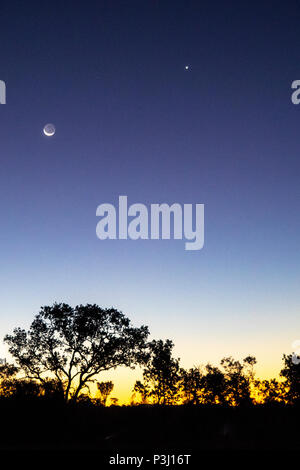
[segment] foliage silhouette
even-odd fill
[[[288,402],[292,404],[299,403],[300,401],[300,364],[297,360],[297,363],[294,363],[293,359],[293,355],[283,355],[284,367],[279,374],[285,379],[286,391],[286,397]]]
[[[137,381],[134,387],[134,391],[140,394],[144,403],[150,398],[155,404],[169,405],[175,403],[179,391],[177,386],[180,380],[179,369],[179,359],[172,358],[173,341],[167,339],[165,342],[161,340],[153,340],[149,345],[150,356],[148,361],[144,368],[143,375],[143,384],[141,381]]]
[[[202,398],[204,389],[204,375],[200,367],[193,367],[188,370],[180,369],[180,385],[182,394],[183,404],[193,404],[198,405],[202,402]]]
[[[226,391],[227,399],[229,403],[236,406],[239,405],[246,405],[252,403],[251,392],[251,388],[254,378],[253,368],[256,363],[256,358],[249,356],[244,359],[242,363],[233,359],[232,357],[228,357],[221,360],[221,366],[225,369]]]
[[[97,382],[97,386],[99,393],[100,397],[100,401],[99,399],[101,405],[106,406],[107,399],[108,397],[111,393],[114,387],[114,385],[112,381],[107,381],[105,382]]]
[[[285,384],[275,379],[265,380],[258,381],[260,380],[255,380],[255,390],[256,396],[260,403],[269,405],[279,403],[285,403],[287,396],[287,389]]]
[[[226,380],[224,373],[217,367],[207,364],[205,368],[206,372],[203,378],[203,392],[201,396],[201,402],[207,404],[213,405],[214,404],[225,404],[226,402],[227,387]]]
[[[16,364],[0,364],[0,411],[1,415],[0,448],[22,449],[26,448],[77,449],[113,452],[117,449],[167,449],[228,450],[299,449],[299,429],[300,365],[291,355],[283,357],[284,363],[280,379],[262,380],[255,379],[254,368],[257,360],[251,355],[240,361],[230,357],[223,358],[218,367],[209,364],[188,369],[180,368],[180,360],[172,355],[174,345],[171,340],[153,340],[147,344],[148,327],[132,328],[128,318],[115,309],[102,309],[96,305],[89,305],[72,308],[65,304],[55,304],[51,307],[44,307],[35,318],[28,331],[17,328],[5,340]],[[143,365],[143,380],[135,383],[134,389],[141,397],[140,403],[133,400],[130,406],[119,406],[117,397],[108,399],[113,389],[112,381],[99,382],[98,372],[114,368],[120,365],[131,367]],[[90,381],[96,382],[99,396],[94,398],[89,388]]]
[[[140,403],[145,404],[171,405],[178,404],[236,406],[241,407],[257,404],[270,405],[274,404],[293,405],[300,403],[300,363],[291,355],[283,355],[284,366],[280,373],[282,380],[255,380],[254,368],[256,361],[255,357],[247,356],[242,362],[228,356],[222,359],[219,367],[209,364],[188,369],[180,368],[180,359],[172,357],[174,343],[170,340],[153,340],[147,344],[148,327],[132,328],[129,319],[115,309],[103,309],[95,305],[81,305],[73,308],[66,304],[55,304],[51,307],[43,307],[32,323],[28,331],[18,328],[14,330],[12,335],[6,335],[5,340],[15,361],[15,365],[5,363],[0,365],[0,398],[44,398],[59,401],[77,401],[105,405],[113,389],[113,383],[96,381],[100,372],[122,365],[132,368],[136,365],[143,365],[143,380],[135,382],[134,391],[140,395]],[[99,397],[92,398],[89,387],[90,382],[97,382]],[[109,403],[117,405],[117,398],[111,398]],[[137,404],[133,398],[132,404]]]
[[[132,327],[128,318],[114,308],[103,309],[96,305],[80,305],[73,308],[66,304],[56,304],[52,306],[44,306],[35,318],[28,331],[20,328],[15,328],[12,335],[6,335],[5,340],[9,347],[9,351],[15,360],[19,369],[27,379],[31,379],[46,387],[50,379],[55,381],[58,389],[63,389],[65,401],[71,399],[76,400],[97,374],[122,365],[132,367],[138,364],[143,364],[147,358],[146,347],[146,341],[148,334],[148,329],[145,325],[138,328]]]

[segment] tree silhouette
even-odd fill
[[[268,404],[275,403],[283,403],[286,398],[286,388],[284,384],[275,379],[269,379],[271,380],[264,379],[266,380],[255,380],[255,389],[254,389],[258,403]]]
[[[295,361],[295,355],[287,355],[283,355],[284,366],[279,375],[285,379],[286,393],[288,401],[293,404],[297,402],[298,404],[300,401],[300,365],[299,361]]]
[[[35,398],[43,395],[43,391],[38,383],[31,380],[26,379],[22,379],[12,378],[12,379],[1,382],[1,396],[6,397],[13,397],[18,399]]]
[[[6,363],[0,365],[0,372],[1,392],[1,396],[5,397],[9,397],[13,395],[14,395],[15,389],[14,385],[17,379],[16,380],[17,371],[18,373],[18,368],[13,365]]]
[[[254,375],[253,368],[256,362],[255,357],[247,356],[242,363],[235,360],[231,357],[223,358],[221,362],[224,371],[217,367],[207,364],[205,368],[195,367],[188,370],[181,369],[181,390],[184,403],[199,404],[226,404],[235,405],[248,404],[252,402],[251,395],[251,389],[254,385]]]
[[[80,305],[73,308],[66,304],[56,304],[52,306],[44,306],[35,318],[28,331],[20,328],[13,329],[13,335],[6,335],[5,340],[9,347],[9,351],[26,378],[33,380],[40,384],[46,384],[51,379],[56,381],[58,387],[64,390],[64,400],[77,400],[83,389],[88,387],[89,382],[99,373],[122,365],[132,367],[138,364],[144,364],[146,357],[146,340],[149,333],[147,327],[133,328],[128,318],[114,308],[103,309],[96,305]]]
[[[114,385],[112,381],[108,381],[104,382],[97,382],[97,387],[99,392],[100,398],[100,404],[104,406],[106,406],[107,399],[108,397],[111,393],[114,387]]]
[[[20,370],[12,364],[5,363],[7,364],[0,366],[0,397],[16,397],[14,398],[38,397],[44,396],[44,397],[60,399],[63,398],[64,391],[56,380],[50,379],[45,379],[43,383],[38,383],[31,379],[18,376]]]
[[[180,378],[179,371],[179,359],[174,359],[172,356],[173,342],[167,339],[165,342],[161,340],[153,340],[149,345],[150,357],[144,369],[143,374],[144,383],[137,381],[134,388],[134,391],[140,393],[144,402],[149,397],[151,397],[154,403],[166,405],[174,403],[179,390],[177,386]]]
[[[225,376],[223,372],[217,367],[207,364],[205,368],[207,372],[203,378],[203,386],[202,403],[209,404],[225,404],[227,399],[227,384]]]
[[[230,404],[237,405],[243,405],[252,403],[251,392],[251,386],[253,382],[254,376],[253,368],[256,363],[255,357],[249,356],[244,359],[242,363],[233,359],[232,357],[223,358],[221,361],[221,364],[225,371],[225,375],[227,387],[227,393],[226,391],[227,398]]]
[[[202,402],[204,385],[204,380],[205,378],[203,373],[199,367],[194,367],[187,370],[182,368],[180,371],[180,384],[182,395],[183,403],[199,405]]]
[[[0,378],[1,382],[4,380],[8,380],[14,378],[18,372],[18,368],[15,366],[11,364],[7,363],[0,365]]]
[[[129,319],[116,309],[103,309],[96,305],[87,304],[73,308],[66,304],[55,304],[50,307],[43,307],[32,323],[28,331],[20,328],[13,329],[13,334],[4,337],[10,353],[15,358],[15,365],[5,363],[0,365],[0,397],[5,398],[48,398],[67,401],[71,399],[81,403],[106,405],[107,400],[113,389],[112,381],[96,382],[100,398],[92,399],[88,385],[96,380],[96,376],[101,372],[123,365],[133,368],[137,365],[144,366],[142,381],[136,381],[134,389],[141,397],[141,402],[165,405],[185,404],[202,405],[222,405],[239,406],[255,404],[298,404],[300,400],[300,360],[295,354],[283,356],[284,366],[280,373],[283,380],[255,380],[254,373],[255,357],[247,356],[242,362],[228,356],[222,359],[219,368],[209,364],[185,370],[179,367],[179,359],[173,358],[172,352],[174,345],[171,340],[153,340],[147,344],[148,327],[132,328]],[[111,397],[111,404],[117,404],[116,399]]]

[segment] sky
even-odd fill
[[[28,328],[40,306],[60,302],[72,304],[96,303],[103,307],[115,306],[130,318],[135,326],[148,325],[153,339],[171,339],[175,342],[174,354],[185,368],[209,362],[216,364],[227,355],[240,359],[250,354],[258,358],[257,374],[263,377],[275,376],[280,371],[282,354],[292,352],[291,343],[300,337],[299,303],[300,255],[299,247],[300,219],[299,215],[300,185],[299,139],[300,107],[291,102],[291,83],[300,78],[299,31],[300,7],[298,2],[264,2],[160,0],[97,2],[2,2],[0,9],[0,79],[6,82],[7,103],[0,106],[0,213],[1,220],[0,337],[18,326]],[[185,251],[183,240],[99,240],[96,236],[96,207],[103,203],[118,204],[118,195],[127,195],[129,203],[205,204],[205,244],[201,251]],[[122,370],[114,374],[116,394],[125,397],[133,385],[137,372]],[[50,138],[43,136],[42,129],[47,122],[55,124],[56,134]],[[7,355],[4,346],[0,345],[0,355]]]

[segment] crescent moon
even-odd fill
[[[53,136],[55,133],[55,126],[52,124],[48,124],[44,126],[43,131],[44,134],[49,137]]]

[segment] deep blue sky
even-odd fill
[[[121,308],[136,324],[147,323],[154,337],[173,338],[184,365],[217,360],[227,353],[240,357],[249,353],[257,354],[265,372],[280,366],[281,353],[290,352],[291,342],[299,338],[300,138],[300,107],[291,104],[291,82],[300,78],[300,7],[297,1],[233,2],[117,0],[92,2],[7,2],[0,7],[0,78],[7,84],[7,104],[0,106],[1,315],[0,326],[2,336],[15,326],[27,326],[41,305],[63,300],[72,304],[91,302]],[[185,252],[183,241],[101,241],[96,238],[96,207],[103,202],[117,203],[118,195],[128,195],[129,203],[205,203],[205,248],[198,252]],[[55,137],[48,139],[42,135],[42,127],[52,121],[57,129]]]

